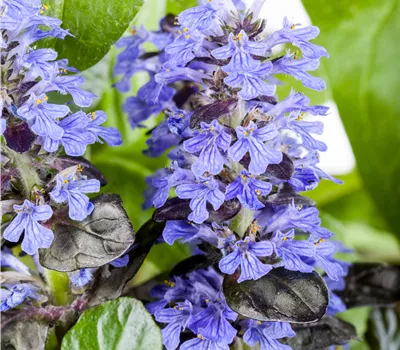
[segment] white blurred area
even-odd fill
[[[340,118],[338,110],[334,101],[330,100],[323,103],[330,108],[330,114],[325,117],[315,118],[324,122],[325,128],[324,135],[315,137],[324,142],[328,145],[328,152],[321,152],[320,167],[325,171],[332,175],[341,175],[351,172],[355,166],[355,159],[352,151],[351,146]],[[311,21],[300,0],[267,0],[261,11],[261,17],[267,18],[267,26],[269,30],[277,30],[282,28],[282,22],[285,15],[290,20],[303,25],[310,25]],[[246,3],[250,5],[253,0],[247,0]]]

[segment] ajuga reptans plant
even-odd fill
[[[312,136],[323,134],[323,123],[308,116],[326,116],[330,113],[326,106],[311,105],[308,96],[293,90],[283,100],[277,100],[276,91],[280,76],[287,75],[301,81],[305,87],[319,91],[326,87],[323,80],[308,73],[318,68],[321,57],[329,57],[326,49],[311,42],[320,33],[317,27],[300,25],[284,17],[282,29],[271,33],[259,14],[264,1],[255,0],[250,9],[244,10],[241,1],[200,1],[199,6],[185,10],[176,17],[168,16],[160,22],[160,31],[150,32],[142,27],[134,28],[131,35],[120,40],[116,46],[124,49],[117,58],[114,75],[122,76],[115,87],[124,92],[130,91],[130,79],[137,72],[146,71],[150,79],[134,97],[128,97],[123,107],[133,127],[144,127],[150,115],[163,113],[166,119],[153,129],[145,153],[153,158],[167,151],[171,164],[148,178],[145,207],[156,207],[154,219],[167,222],[161,237],[169,244],[179,241],[190,244],[199,264],[181,266],[170,280],[152,289],[152,296],[157,300],[146,305],[158,322],[165,325],[162,331],[164,344],[167,349],[226,349],[240,337],[250,346],[260,343],[261,349],[288,349],[279,339],[293,337],[295,333],[288,322],[261,322],[284,320],[243,314],[240,302],[233,301],[231,290],[245,288],[289,273],[310,275],[317,269],[324,272],[323,288],[328,288],[329,298],[328,314],[344,311],[345,305],[334,291],[343,289],[349,264],[334,259],[335,253],[345,250],[340,243],[331,240],[333,233],[323,227],[314,203],[298,193],[314,189],[322,178],[340,183],[318,167],[320,152],[326,151],[326,145]],[[156,47],[158,51],[145,51],[148,41]],[[293,312],[293,318],[287,317],[287,321],[298,323]],[[306,293],[313,294],[311,285]]]
[[[101,111],[84,112],[80,109],[90,107],[95,95],[80,88],[85,79],[73,67],[69,67],[66,59],[57,60],[57,52],[37,43],[47,38],[63,39],[72,34],[60,27],[61,23],[59,19],[46,16],[49,7],[38,0],[4,0],[0,8],[1,44],[1,132],[2,136],[1,153],[1,185],[2,237],[5,242],[1,256],[1,266],[22,273],[26,278],[6,278],[1,290],[1,311],[6,311],[26,302],[47,300],[46,291],[39,277],[33,277],[30,271],[11,251],[12,243],[21,242],[22,254],[32,255],[37,262],[39,249],[49,248],[54,240],[53,224],[82,221],[93,212],[94,206],[87,194],[99,192],[103,180],[98,171],[83,157],[88,145],[98,142],[105,142],[112,146],[119,146],[122,142],[119,130],[102,126],[106,119],[105,113]],[[71,274],[71,280],[78,286],[91,278],[89,271],[82,270]],[[57,103],[57,94],[69,95],[73,101],[63,104]],[[20,283],[22,279],[34,283]],[[38,272],[42,270],[38,262]]]

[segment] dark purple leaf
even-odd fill
[[[176,104],[178,108],[182,108],[183,106],[188,100],[192,95],[196,94],[199,90],[197,86],[187,83],[186,85],[173,96],[173,100]]]
[[[308,324],[293,324],[292,327],[296,335],[295,337],[286,339],[285,343],[291,346],[293,350],[311,350],[324,349],[336,345],[344,345],[358,337],[354,326],[347,322],[341,320],[332,316],[326,316],[317,322]]]
[[[368,306],[378,306],[389,305],[400,301],[400,266],[390,266],[374,263],[355,263],[350,267],[348,275],[346,277],[346,286],[344,291],[335,291],[335,293],[341,297],[345,304],[349,307]]]
[[[135,239],[134,230],[123,206],[120,196],[115,194],[101,194],[92,200],[94,207],[92,214],[82,221],[74,221],[67,218],[54,216],[55,223],[52,228],[54,235],[54,239],[51,245],[48,249],[40,249],[40,263],[46,268],[58,271],[67,272],[83,268],[94,267],[98,267],[108,263],[122,256],[131,246]]]
[[[281,162],[278,164],[269,164],[266,171],[268,175],[269,175],[278,179],[285,180],[290,180],[293,175],[294,171],[294,167],[293,162],[290,157],[286,154],[282,153],[283,157]]]
[[[136,274],[153,245],[161,235],[165,227],[165,223],[157,223],[151,219],[142,226],[137,233],[135,239],[135,244],[128,254],[129,258],[129,262],[125,267],[119,268],[114,268],[107,265],[101,268],[96,277],[91,289],[90,294],[89,306],[95,306],[107,300],[118,298],[122,293],[125,286]]]
[[[277,193],[269,196],[265,198],[261,198],[262,204],[275,206],[288,205],[294,203],[295,206],[301,205],[306,207],[315,206],[315,202],[311,199],[300,195],[294,191],[290,184],[284,182],[281,186]]]
[[[27,124],[25,122],[15,125],[8,125],[5,131],[3,136],[5,137],[8,147],[13,150],[19,153],[23,153],[28,151],[31,147],[36,138],[36,136],[30,130]]]
[[[86,176],[91,179],[94,178],[100,181],[101,186],[107,185],[107,181],[103,174],[92,164],[89,161],[82,157],[60,156],[61,157],[50,158],[47,162],[51,167],[59,171],[61,171],[69,167],[75,166],[79,164],[83,167],[82,174]]]
[[[168,199],[164,205],[156,210],[153,215],[153,219],[157,222],[162,222],[170,220],[187,220],[188,216],[192,211],[189,206],[190,200],[186,200],[176,197],[174,198]],[[240,202],[236,200],[232,200],[227,202],[225,202],[216,212],[212,207],[207,204],[207,209],[210,214],[208,221],[223,221],[228,220],[232,218],[237,215],[241,208]]]
[[[238,100],[232,98],[227,100],[215,102],[214,103],[197,108],[193,114],[190,121],[190,128],[194,129],[199,127],[201,122],[209,123],[212,121],[217,119],[223,115],[228,113],[234,109]]]
[[[238,275],[226,275],[223,284],[223,289],[227,302],[231,309],[245,317],[261,321],[274,321],[296,323],[305,323],[318,321],[325,315],[328,304],[328,290],[324,279],[315,272],[311,273],[303,273],[296,271],[290,271],[281,267],[272,270],[266,275],[256,280],[249,280],[238,283],[237,281]]]

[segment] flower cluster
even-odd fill
[[[104,141],[113,147],[122,144],[121,136],[117,129],[102,126],[106,119],[105,113],[101,111],[86,113],[78,109],[90,106],[95,95],[80,88],[85,81],[75,68],[69,67],[66,59],[57,60],[57,52],[49,48],[37,48],[36,43],[42,39],[49,38],[63,39],[72,34],[60,27],[61,23],[59,19],[46,16],[48,5],[42,5],[41,0],[4,0],[0,8],[1,18],[0,24],[1,32],[1,133],[4,137],[2,143],[2,214],[10,213],[9,220],[3,220],[3,238],[10,242],[19,242],[22,236],[22,250],[29,255],[36,255],[39,248],[48,248],[53,240],[52,221],[58,212],[68,211],[69,219],[83,221],[93,210],[93,205],[86,194],[100,192],[100,180],[91,177],[80,162],[80,158],[73,159],[84,154],[88,145]],[[9,287],[10,296],[3,301],[2,310],[16,306],[26,297],[36,299],[36,286],[33,290],[27,283]],[[53,103],[57,98],[56,93],[71,96],[73,102],[62,104]],[[3,251],[2,258],[11,254]]]
[[[180,345],[181,331],[190,330],[198,336],[186,341],[181,344],[180,349],[229,349],[228,344],[232,343],[238,332],[237,328],[244,333],[243,338],[248,345],[252,346],[259,342],[262,349],[285,349],[289,347],[280,343],[277,339],[295,336],[288,323],[274,322],[258,322],[248,319],[237,322],[238,314],[229,308],[221,291],[223,277],[213,269],[209,268],[195,271],[188,274],[185,278],[175,277],[164,285],[153,288],[151,292],[153,297],[161,299],[147,304],[147,308],[154,316],[158,322],[168,324],[162,331],[164,345],[168,350],[175,349]],[[236,329],[230,322],[234,322]],[[169,307],[172,303],[173,307]]]
[[[204,0],[196,7],[185,10],[176,18],[168,16],[160,22],[160,31],[150,33],[143,28],[135,28],[130,37],[122,38],[118,47],[126,47],[117,60],[115,75],[124,75],[116,87],[128,92],[130,77],[140,70],[149,73],[149,82],[140,89],[135,97],[129,97],[123,106],[133,127],[139,126],[152,115],[163,112],[167,118],[153,130],[146,155],[158,156],[168,149],[171,165],[149,178],[145,206],[154,205],[167,221],[163,234],[164,241],[172,245],[175,241],[201,243],[217,251],[221,257],[217,265],[222,273],[239,276],[238,282],[260,279],[276,267],[308,273],[318,268],[325,271],[327,284],[331,291],[330,311],[337,312],[345,306],[332,291],[341,289],[348,267],[333,257],[339,248],[328,239],[334,235],[322,226],[318,211],[312,201],[297,193],[315,189],[322,178],[341,183],[318,167],[320,151],[326,151],[326,145],[313,136],[323,133],[323,124],[307,116],[327,116],[328,108],[324,106],[313,106],[304,94],[293,91],[280,102],[275,94],[280,74],[288,75],[302,82],[305,87],[319,91],[326,87],[323,80],[308,73],[318,69],[320,57],[329,57],[325,49],[310,42],[319,34],[318,28],[311,26],[303,27],[284,18],[282,29],[268,34],[264,21],[258,18],[264,0],[255,0],[249,10],[244,13],[241,1]],[[181,349],[198,348],[227,349],[237,331],[228,323],[237,317],[226,305],[218,284],[204,280],[204,275],[215,272],[197,271],[185,278],[175,277],[172,290],[165,287],[155,297],[161,298],[154,313],[157,321],[169,324],[163,331],[165,347],[175,349],[179,344],[179,332],[188,328],[200,337],[181,344]],[[286,349],[276,339],[293,335],[288,324],[258,324],[246,320],[244,340],[252,346],[259,340],[262,349]],[[178,212],[186,202],[189,214],[178,217],[173,206],[180,204]],[[145,52],[145,42],[151,42],[158,48],[158,52]],[[282,43],[296,47],[294,52],[289,49],[283,54],[279,52]],[[173,188],[178,199],[168,199]],[[205,255],[205,249],[196,252]],[[175,308],[163,308],[176,304]],[[168,217],[167,211],[175,213]]]

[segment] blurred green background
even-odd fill
[[[325,47],[330,55],[330,59],[323,59],[320,68],[313,74],[321,76],[327,81],[328,89],[320,93],[304,89],[297,81],[282,77],[287,84],[278,89],[279,98],[285,97],[292,87],[307,94],[315,105],[331,100],[336,104],[356,160],[356,167],[348,173],[337,176],[344,181],[344,185],[323,181],[316,190],[306,194],[316,200],[324,225],[335,233],[337,238],[355,252],[342,258],[353,261],[373,261],[393,263],[400,263],[400,227],[397,223],[400,212],[400,188],[398,180],[400,175],[400,79],[398,75],[400,48],[398,41],[400,34],[400,5],[398,0],[355,0],[349,1],[303,0],[303,8],[299,0],[270,1],[264,7],[264,13],[269,17],[277,5],[293,11],[292,6],[297,6],[302,11],[306,11],[313,24],[320,27],[321,33],[315,42]],[[145,211],[141,209],[145,187],[145,177],[167,164],[166,156],[153,160],[144,156],[147,129],[132,130],[121,110],[121,106],[127,96],[133,95],[146,80],[146,75],[139,75],[133,78],[133,92],[125,95],[119,93],[111,86],[115,82],[112,73],[117,51],[114,47],[109,53],[93,66],[104,50],[95,54],[90,62],[79,61],[83,68],[91,67],[83,72],[87,80],[85,87],[98,95],[96,109],[104,109],[108,115],[108,124],[119,128],[123,136],[124,143],[122,147],[112,148],[102,145],[94,145],[86,155],[104,174],[110,183],[103,190],[120,194],[136,231],[151,215],[151,210]],[[187,247],[179,244],[171,246],[163,244],[153,248],[135,279],[134,283],[141,283],[167,270],[188,255]],[[195,5],[197,1],[147,0],[134,21],[136,25],[145,25],[147,29],[157,29],[159,20],[167,13],[177,14],[183,9]],[[366,331],[370,308],[359,308],[346,312],[342,317],[356,325],[361,341]],[[370,349],[364,341],[354,342],[353,349]],[[141,1],[126,2],[132,11],[139,8]],[[158,115],[147,122],[149,128],[156,124]],[[325,133],[333,133],[337,131],[326,129]],[[68,26],[74,32],[73,23]],[[101,42],[101,32],[97,37]],[[336,142],[344,142],[338,137]],[[122,21],[124,17],[115,17]]]

